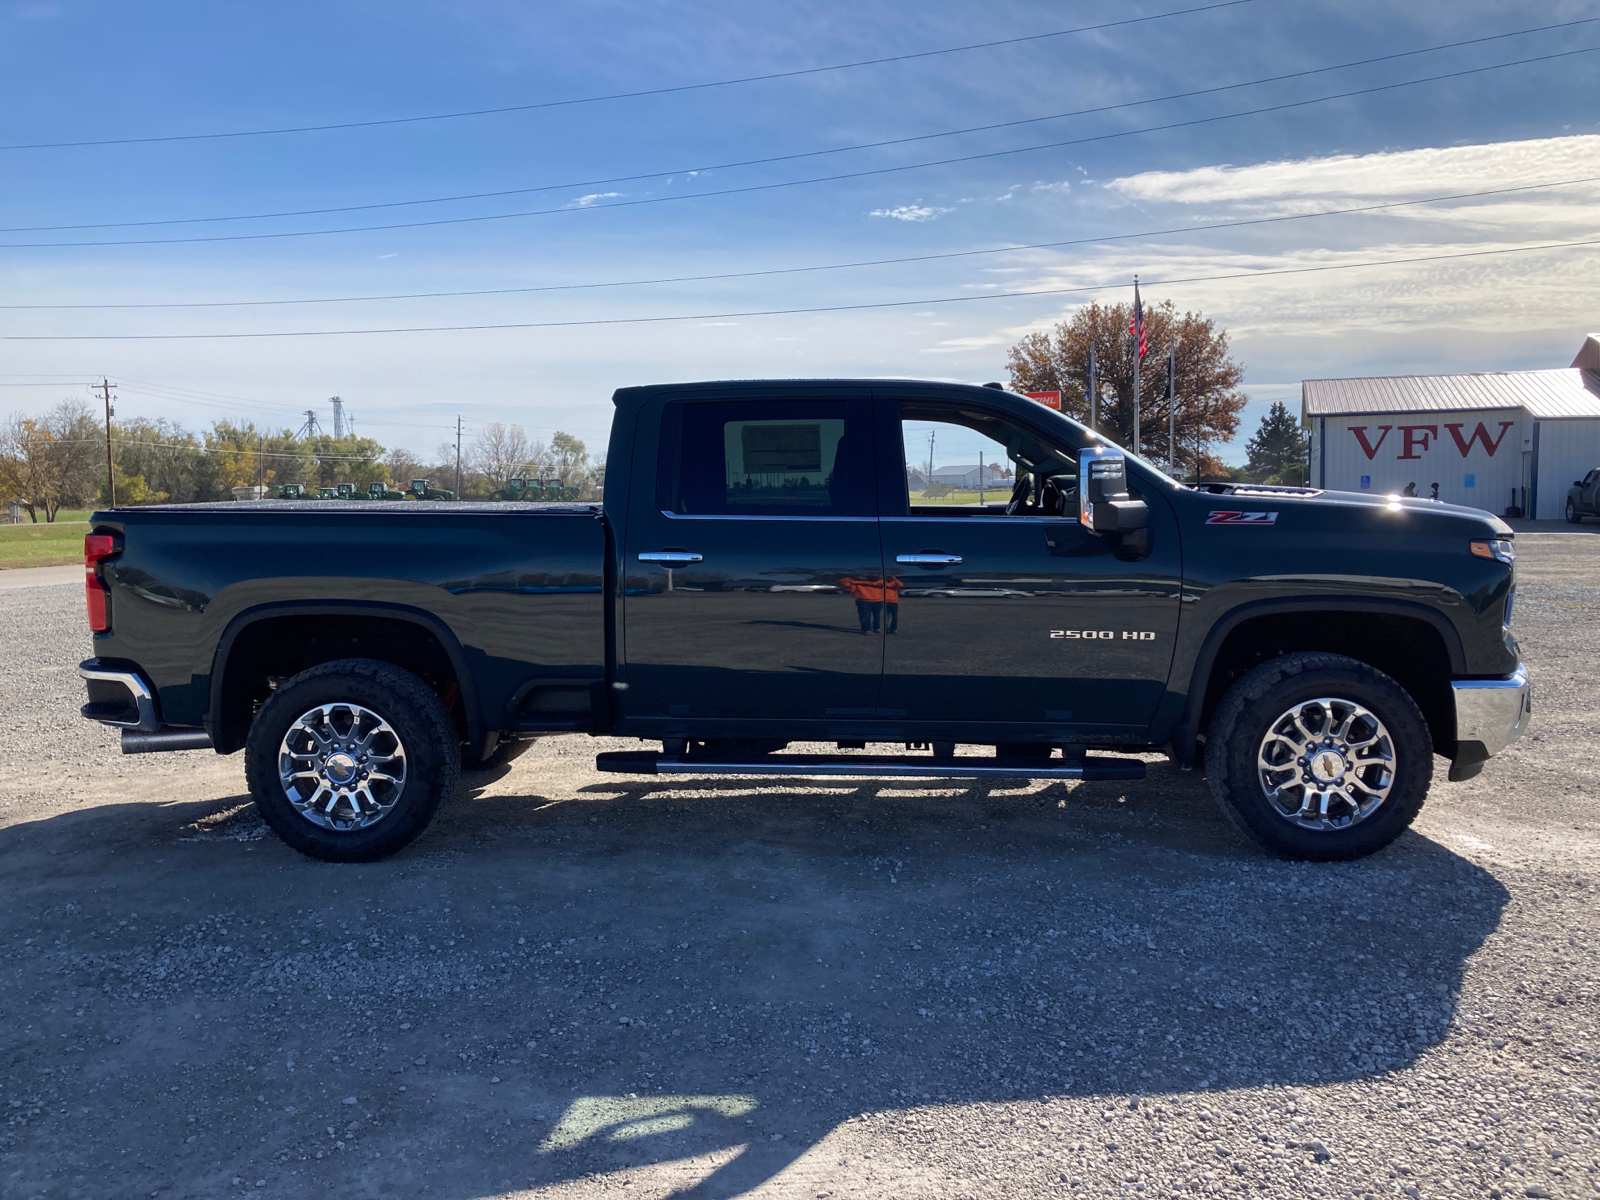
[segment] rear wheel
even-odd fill
[[[1432,739],[1425,721],[1410,695],[1386,674],[1349,657],[1323,653],[1297,653],[1276,658],[1252,670],[1232,687],[1219,706],[1208,731],[1206,765],[1212,791],[1221,808],[1253,842],[1282,857],[1310,860],[1340,860],[1361,857],[1384,847],[1408,827],[1422,807],[1431,777]]]
[[[1574,500],[1569,497],[1566,503],[1565,514],[1565,518],[1568,523],[1576,524],[1581,523],[1581,517],[1575,504]]]
[[[370,659],[344,659],[310,668],[278,687],[253,721],[246,745],[246,770],[250,791],[263,818],[289,845],[312,858],[338,862],[371,861],[393,854],[416,838],[455,789],[460,767],[458,732],[438,696],[416,675],[390,664]]]

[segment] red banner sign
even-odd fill
[[[1059,411],[1061,406],[1061,393],[1058,391],[1027,392],[1023,394],[1046,406]]]

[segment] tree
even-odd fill
[[[1262,419],[1258,430],[1247,443],[1248,461],[1246,471],[1254,482],[1303,486],[1307,478],[1307,456],[1309,441],[1299,422],[1281,401],[1275,401]]]
[[[1007,361],[1012,386],[1019,391],[1061,391],[1061,412],[1088,424],[1087,370],[1090,344],[1095,346],[1100,394],[1097,429],[1112,440],[1149,457],[1166,460],[1171,404],[1166,398],[1167,348],[1174,335],[1178,338],[1176,361],[1178,463],[1207,462],[1206,445],[1232,438],[1247,397],[1239,388],[1245,369],[1228,355],[1228,334],[1202,315],[1188,311],[1180,316],[1170,300],[1144,306],[1149,352],[1141,364],[1140,447],[1132,447],[1134,343],[1128,332],[1132,317],[1131,305],[1090,303],[1051,330],[1027,335],[1009,350]]]
[[[584,474],[588,461],[588,455],[585,443],[571,435],[557,431],[551,441],[550,452],[551,467],[557,476],[573,486],[582,486],[584,480],[578,477]]]
[[[318,487],[331,487],[343,482],[353,483],[358,490],[366,491],[374,481],[389,482],[389,471],[381,460],[385,449],[373,439],[353,436],[337,438],[324,434],[307,440],[307,448],[315,460],[315,476]]]
[[[526,477],[536,457],[542,457],[544,452],[543,444],[530,442],[521,425],[494,422],[484,427],[474,438],[469,457],[472,467],[497,488],[505,487],[511,477]]]
[[[426,476],[427,467],[423,459],[410,450],[403,448],[395,448],[388,451],[384,458],[384,463],[394,484],[403,489],[409,487],[410,480]]]
[[[34,418],[13,415],[0,430],[0,483],[27,508],[31,520],[37,522],[41,509],[47,522],[53,522],[61,508],[86,502],[95,496],[99,478],[104,474],[105,448],[103,432],[83,401],[63,400],[42,417]]]

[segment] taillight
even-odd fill
[[[92,631],[103,632],[109,629],[108,591],[98,573],[98,565],[100,561],[116,552],[115,538],[108,534],[89,533],[85,536],[84,555],[86,572],[85,581],[88,620]]]

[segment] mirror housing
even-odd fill
[[[1148,507],[1144,501],[1131,498],[1127,490],[1126,457],[1118,451],[1104,447],[1087,447],[1079,450],[1079,520],[1086,529],[1097,535],[1128,533],[1146,528],[1148,521]]]

